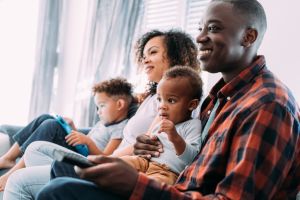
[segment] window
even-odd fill
[[[39,1],[35,0],[28,1],[16,0],[2,0],[0,3],[0,22],[1,26],[0,47],[0,52],[1,56],[0,63],[0,89],[1,93],[0,108],[1,113],[0,118],[0,124],[9,124],[22,125],[28,122],[27,121],[32,83],[32,79],[35,59],[38,16]]]

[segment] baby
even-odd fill
[[[166,72],[157,87],[157,99],[159,104],[158,111],[160,120],[155,124],[149,134],[157,136],[164,147],[164,152],[157,158],[152,157],[150,160],[137,156],[124,156],[121,158],[139,171],[143,172],[152,178],[168,184],[174,184],[179,174],[186,166],[190,164],[199,151],[200,147],[201,123],[199,119],[192,119],[191,116],[192,111],[197,108],[202,95],[202,81],[198,73],[194,70],[188,67],[180,66],[172,68]]]

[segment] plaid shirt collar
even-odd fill
[[[222,77],[211,90],[208,96],[211,99],[229,97],[233,96],[234,94],[250,82],[253,78],[257,76],[257,75],[261,70],[265,68],[265,60],[264,56],[258,56],[254,62],[248,67],[243,70],[238,76],[232,79],[229,83],[225,83],[224,79]]]

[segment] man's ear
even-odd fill
[[[197,108],[198,104],[199,104],[199,100],[198,99],[194,99],[190,101],[189,104],[189,110],[191,111]]]
[[[122,110],[125,106],[126,103],[124,99],[118,99],[117,102],[117,108],[118,110]]]
[[[256,29],[252,28],[249,28],[245,31],[243,39],[242,44],[244,47],[250,47],[257,39],[258,33]]]

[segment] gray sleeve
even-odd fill
[[[119,128],[114,130],[111,132],[111,138],[109,139],[123,139],[123,129]]]
[[[110,129],[111,134],[111,138],[109,139],[123,139],[123,132],[124,128],[126,125],[128,121],[129,120],[124,120],[124,121],[119,123],[119,124],[113,126],[111,130]]]
[[[182,136],[186,143],[186,147],[183,153],[177,157],[180,159],[185,163],[187,164],[191,163],[191,162],[198,153],[200,149],[201,141],[201,124],[200,120],[196,119],[193,119],[189,121],[191,123],[185,124],[183,125],[182,130],[178,130],[184,132],[179,134]]]

